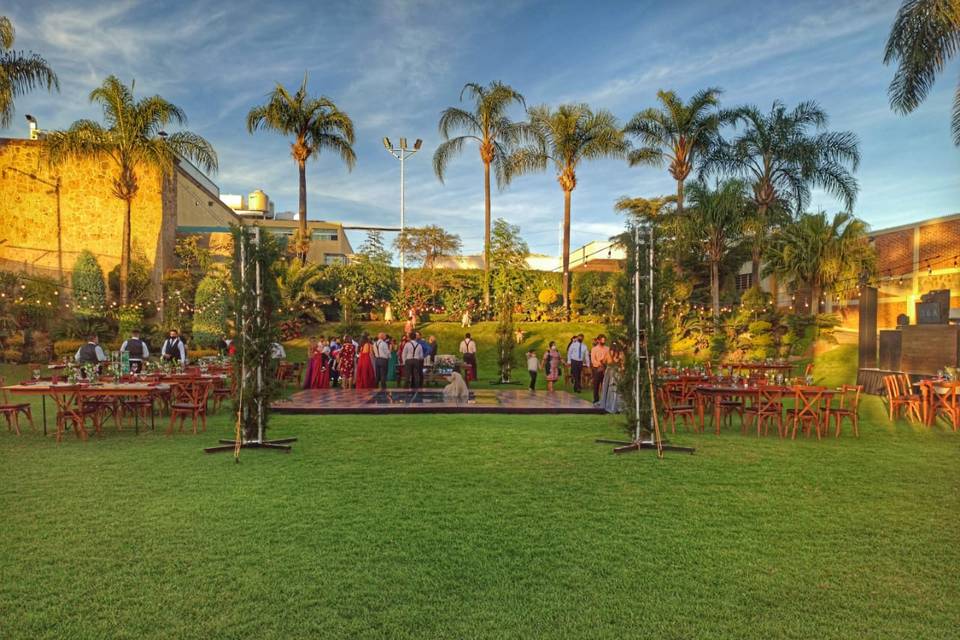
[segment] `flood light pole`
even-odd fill
[[[389,153],[400,161],[400,233],[403,234],[405,229],[405,208],[404,179],[404,167],[405,159],[411,156],[421,149],[422,143],[422,139],[416,139],[413,148],[407,148],[407,139],[404,137],[399,138],[399,147],[394,147],[388,137],[383,137],[383,144],[388,153]],[[400,255],[400,286],[402,292],[404,289],[405,254],[401,244]]]

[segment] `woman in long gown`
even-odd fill
[[[601,396],[598,406],[609,413],[619,413],[622,409],[620,400],[619,387],[618,388],[623,359],[623,355],[622,351],[618,345],[614,344],[611,349],[607,359],[602,385]]]
[[[396,343],[392,338],[387,338],[390,348],[390,354],[388,362],[387,377],[388,381],[397,381],[398,359]]]
[[[311,384],[311,388],[318,389],[325,389],[330,387],[330,373],[331,359],[329,353],[329,349],[322,339],[316,351],[314,372]]]
[[[375,376],[372,355],[372,345],[368,338],[362,338],[359,350],[355,374],[355,389],[371,389],[375,387]]]
[[[354,365],[356,350],[349,335],[345,336],[339,352],[339,368],[343,388],[348,389],[352,387],[354,375]]]
[[[551,341],[548,349],[545,353],[543,359],[543,368],[546,373],[547,387],[547,391],[554,391],[554,384],[560,378],[561,356],[560,352],[557,350],[555,341]]]
[[[307,356],[306,369],[303,382],[303,388],[306,389],[311,388],[311,384],[314,373],[315,364],[314,357],[317,347],[317,342],[316,338],[312,337],[309,340],[306,354]]]

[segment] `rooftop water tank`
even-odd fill
[[[249,193],[248,204],[249,210],[266,212],[269,208],[268,203],[269,199],[266,193],[259,189]]]

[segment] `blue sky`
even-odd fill
[[[43,128],[62,128],[81,117],[99,117],[85,97],[108,73],[135,80],[138,96],[157,92],[186,110],[190,129],[210,139],[220,154],[220,172],[213,177],[224,193],[244,193],[263,187],[282,209],[296,209],[297,176],[286,139],[270,133],[247,134],[244,123],[248,108],[261,102],[277,81],[295,87],[308,70],[310,91],[332,97],[356,122],[358,164],[351,174],[331,156],[308,165],[309,217],[359,224],[398,225],[399,166],[380,145],[382,136],[424,138],[424,150],[407,162],[407,219],[409,225],[440,224],[461,235],[466,253],[482,247],[482,169],[475,147],[454,162],[444,185],[432,173],[431,156],[438,143],[437,120],[441,109],[456,104],[463,83],[504,80],[525,94],[528,104],[582,102],[612,110],[622,121],[654,102],[657,89],[675,89],[683,98],[706,86],[722,87],[725,106],[752,103],[765,109],[778,97],[791,106],[802,100],[815,99],[830,113],[832,129],[853,130],[861,140],[860,194],[854,211],[875,229],[960,211],[960,151],[949,142],[949,111],[959,67],[950,65],[923,106],[907,117],[891,112],[885,92],[893,70],[882,64],[883,47],[899,1],[706,2],[408,2],[236,2],[16,1],[2,9],[18,29],[16,47],[41,53],[60,74],[61,94],[35,92],[18,100],[16,121],[2,136],[25,136],[24,113],[35,114]],[[630,168],[621,161],[600,161],[582,165],[573,197],[573,247],[615,233],[623,222],[611,206],[619,196],[654,196],[675,190],[664,168]],[[494,192],[493,214],[518,224],[534,252],[556,254],[563,199],[552,172],[520,178],[503,193]],[[837,209],[835,200],[816,193],[811,208]]]

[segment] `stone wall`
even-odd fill
[[[6,269],[23,268],[32,272],[57,274],[59,265],[57,211],[58,198],[56,184],[59,179],[60,232],[63,268],[68,275],[79,253],[87,248],[96,255],[106,274],[120,261],[125,203],[114,196],[112,182],[116,170],[110,161],[69,162],[58,168],[50,168],[37,141],[0,139],[0,220],[0,266]],[[141,253],[154,268],[162,268],[163,258],[159,243],[164,211],[163,189],[156,171],[140,171],[140,191],[132,203],[132,242],[135,255]],[[167,207],[172,206],[168,196]]]

